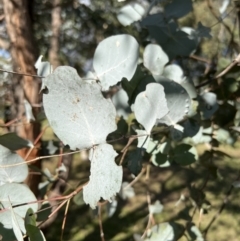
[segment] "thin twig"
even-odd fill
[[[216,76],[196,86],[195,87],[195,88],[199,88],[204,86],[212,82],[212,81],[222,77],[223,76],[228,72],[235,66],[240,64],[240,53],[224,70]]]
[[[54,201],[67,200],[72,198],[76,195],[81,191],[82,191],[83,187],[87,185],[89,183],[87,182],[77,188],[72,192],[68,195],[55,197],[54,198],[50,198],[42,200],[37,200],[24,203],[20,203],[20,204],[13,205],[13,209],[14,208],[22,206],[31,204],[42,203],[46,201]],[[1,209],[0,212],[1,213],[6,211],[10,209],[8,208],[3,208],[5,209]]]
[[[35,162],[39,160],[55,157],[63,156],[68,155],[72,155],[76,153],[80,153],[80,152],[89,150],[94,147],[90,147],[90,148],[83,149],[75,151],[74,151],[67,153],[51,155],[43,156],[34,158],[34,159],[23,162],[26,163],[31,163]],[[126,137],[124,138],[130,138],[131,140],[125,147],[122,151],[126,148],[128,148],[128,146],[130,146],[133,141],[134,140],[139,137],[148,135],[150,134],[140,134],[142,135],[138,135]],[[6,168],[16,166],[23,165],[23,163],[15,163],[17,164],[0,165],[0,168]],[[112,140],[111,142],[113,142]]]
[[[66,208],[65,209],[63,221],[61,231],[61,241],[63,241],[63,235],[66,222],[67,214],[69,208],[70,200],[72,199],[69,199],[66,205]]]
[[[218,21],[217,24],[218,22],[219,24],[220,20],[223,25],[227,30],[232,37],[233,34],[230,28],[227,24],[223,22],[223,18],[220,17],[215,13],[211,3],[211,0],[207,0],[207,5],[209,9],[212,14],[216,19]],[[232,11],[234,8],[231,10]]]
[[[240,63],[240,53],[232,62],[229,66],[228,66],[219,74],[214,78],[217,79],[221,77],[227,73],[229,71],[235,66]]]
[[[155,225],[155,221],[152,213],[150,209],[152,208],[150,208],[151,202],[151,198],[149,194],[149,192],[147,192],[147,199],[149,214],[148,222],[145,230],[141,238],[144,239],[146,235],[148,230],[150,229],[151,225]]]
[[[101,207],[103,206],[99,205],[98,206],[98,219],[100,231],[100,236],[102,241],[105,241],[103,228],[102,221],[101,209],[102,211]]]
[[[203,184],[200,189],[202,191],[204,190],[209,180],[210,175],[209,172]],[[198,208],[196,205],[193,210],[193,212],[189,221],[189,223],[191,223],[198,209]],[[178,237],[179,237],[179,238],[183,236],[187,229],[187,226],[185,226],[181,233],[180,233]]]
[[[6,125],[7,124],[1,125],[0,124],[0,128],[5,128],[9,126],[15,127],[20,126],[24,126],[31,125],[34,123],[32,122],[25,122],[23,123],[24,122],[16,124],[12,124]]]
[[[150,170],[151,166],[152,165],[148,164],[147,165],[146,171],[147,169],[146,173],[145,180],[149,180],[150,174]]]
[[[226,206],[229,200],[229,196],[230,196],[232,191],[234,187],[231,183],[231,185],[229,189],[226,194],[222,204],[220,208],[217,212],[213,217],[207,226],[204,230],[203,232],[205,239],[207,234],[207,233],[214,222],[220,215]],[[238,180],[240,176],[240,172],[238,172],[238,176],[237,176],[236,180]]]
[[[40,78],[46,78],[43,76],[35,75],[24,73],[20,73],[18,72],[5,70],[0,68],[0,71],[3,72],[14,74],[24,76],[28,76]]]
[[[129,147],[136,138],[134,137],[130,137],[127,144],[126,145],[121,151],[123,153],[120,161],[119,165],[122,165],[124,160],[125,156],[127,153]]]
[[[196,55],[190,55],[189,58],[191,58],[195,60],[197,60],[201,62],[203,62],[209,65],[212,63],[208,60],[203,58]]]
[[[58,167],[60,167],[63,163],[63,156],[61,156],[63,155],[59,156]],[[64,152],[63,150],[64,146],[64,145],[61,141],[60,144],[60,149],[59,154],[63,154]]]
[[[22,119],[16,118],[6,123],[5,125],[0,125],[4,127],[9,127],[11,125],[15,122],[17,122],[21,120]]]
[[[86,183],[80,186],[75,190],[71,193],[70,194],[63,197],[59,197],[51,199],[52,200],[61,200],[62,198],[63,202],[48,216],[48,218],[39,224],[38,227],[40,226],[53,216],[56,212],[58,212],[59,209],[72,198],[82,190],[85,185],[87,185],[87,183]]]
[[[203,208],[200,208],[199,216],[198,221],[198,228],[200,229],[201,222],[203,217]]]
[[[35,140],[33,144],[34,146],[30,148],[24,158],[24,160],[28,160],[27,159],[31,153],[34,149],[36,145],[43,135],[48,127],[50,126],[48,124],[40,133]]]
[[[135,179],[134,177],[134,180],[126,186],[123,188],[126,189],[134,185],[140,178],[144,173],[146,171],[145,167],[144,169],[143,167],[141,171]]]
[[[52,155],[38,157],[31,160],[25,161],[24,163],[32,163],[37,161],[39,160],[55,157],[59,157],[60,155],[64,156],[65,155],[72,155],[77,153],[81,153],[80,152],[85,150],[89,150],[89,147],[88,149],[84,149],[71,152],[67,153]],[[6,168],[16,166],[23,165],[23,163],[17,163],[16,164],[0,165],[0,168]]]
[[[127,144],[126,145],[121,151],[123,153],[127,150],[125,149],[129,149],[128,148],[137,137],[133,136],[132,135],[129,139]]]
[[[128,150],[128,148],[126,148],[122,155],[121,159],[120,160],[119,165],[122,166],[123,162]]]
[[[68,199],[66,200],[65,200],[51,213],[46,220],[43,221],[38,224],[37,227],[39,227],[43,224],[49,219],[57,212],[60,210],[63,205],[69,201],[69,199]]]
[[[34,214],[37,214],[43,212],[47,210],[52,209],[53,206],[58,206],[60,202],[55,204],[54,204],[51,206],[49,206],[45,208],[43,208],[35,212]],[[46,200],[43,200],[44,203]]]

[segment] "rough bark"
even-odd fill
[[[50,45],[49,56],[49,60],[54,69],[58,66],[60,65],[59,56],[59,44],[60,30],[62,22],[61,17],[61,8],[60,3],[61,5],[61,0],[53,0],[52,5],[53,3],[53,7],[51,15],[51,25],[52,35],[50,39]]]
[[[11,53],[14,71],[32,74],[36,74],[34,65],[36,58],[36,49],[34,44],[32,28],[29,12],[29,4],[28,0],[3,0],[4,13],[7,31],[9,36]],[[28,100],[31,105],[39,103],[39,82],[31,76],[22,76],[12,75],[12,106],[11,110],[12,114],[12,118],[18,118],[22,120],[25,111],[24,108],[24,99]],[[15,130],[20,136],[29,140],[34,141],[40,132],[40,125],[37,123],[28,123],[30,124],[18,125]],[[38,191],[38,184],[40,180],[40,176],[29,175],[27,183],[32,190],[36,195]],[[39,155],[37,147],[28,158],[29,159],[35,158]],[[28,150],[22,150],[18,153],[24,157],[27,151]],[[33,108],[33,113],[36,115],[39,109]],[[34,164],[40,167],[40,161]]]

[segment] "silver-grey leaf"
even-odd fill
[[[37,200],[36,198],[32,192],[27,186],[23,184],[13,183],[7,183],[1,186],[0,187],[0,197],[2,209],[9,209],[10,207],[9,199],[15,213],[19,215],[23,218],[25,217],[26,213],[29,208],[32,208],[33,212],[37,212],[38,206]],[[13,207],[16,206],[18,207]]]
[[[168,112],[169,111],[167,105],[166,99],[165,97],[164,90],[161,84],[155,83],[151,83],[147,85],[146,90],[138,94],[135,101],[134,108],[136,118],[139,123],[143,125],[148,134],[149,134],[152,128],[155,124],[157,119],[159,119],[165,116]]]
[[[159,45],[155,44],[148,44],[145,49],[143,55],[143,63],[146,68],[150,70],[152,74],[157,75],[161,75],[163,72],[164,67],[167,63],[169,60],[168,56],[167,55]]]
[[[116,130],[116,122],[115,124],[116,111],[111,101],[103,97],[100,86],[94,81],[90,82],[83,81],[78,75],[74,68],[63,66],[56,69],[53,74],[46,77],[45,83],[49,93],[43,95],[43,103],[46,115],[52,128],[56,134],[65,145],[69,145],[71,149],[80,148],[78,149],[88,148],[101,143],[104,143],[108,134]]]
[[[169,109],[169,113],[158,121],[158,123],[163,123],[170,126],[170,125],[174,125],[178,123],[179,121],[183,120],[188,113],[189,107],[191,104],[191,99],[187,92],[181,85],[174,81],[172,81],[164,77],[160,77],[156,80],[164,87],[164,91],[166,96],[168,109]],[[154,78],[156,77],[155,75]]]
[[[93,62],[93,67],[95,71],[97,76],[101,82],[102,90],[108,90],[110,86],[117,84],[124,77],[129,80],[132,78],[137,68],[139,51],[139,46],[135,38],[131,36],[126,34],[121,34],[123,35],[118,35],[109,37],[103,40],[98,46],[95,52]]]
[[[25,161],[17,154],[13,152],[1,145],[0,146],[0,186],[6,183],[18,182],[22,182],[27,178],[28,172],[28,167]],[[3,167],[8,165],[12,165],[14,166],[5,167]],[[18,164],[15,167],[14,164]]]
[[[89,204],[91,208],[95,209],[99,200],[102,198],[111,202],[113,197],[119,192],[121,187],[122,181],[122,174],[123,174],[121,166],[117,166],[115,162],[115,158],[117,154],[111,145],[107,144],[101,144],[96,147],[92,148],[90,152],[89,158],[91,161],[91,170],[90,180],[88,184],[83,188],[83,198],[85,203]]]

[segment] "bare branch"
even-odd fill
[[[102,241],[105,241],[103,228],[102,221],[101,209],[101,205],[98,205],[98,219],[100,231],[100,236]]]
[[[14,74],[24,76],[29,76],[39,78],[45,78],[42,76],[34,75],[26,73],[20,73],[18,72],[5,70],[0,68],[0,71],[3,72]]]

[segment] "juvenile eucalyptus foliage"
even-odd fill
[[[8,149],[1,145],[0,146],[0,205],[1,209],[0,216],[0,224],[1,222],[0,232],[3,240],[10,241],[14,240],[14,234],[17,240],[23,240],[22,236],[26,233],[26,229],[24,223],[24,218],[28,209],[31,208],[35,213],[38,209],[37,199],[28,187],[22,183],[26,178],[28,174],[28,169],[27,165],[23,159],[17,154]]]
[[[103,40],[98,46],[94,54],[93,63],[96,79],[86,81],[80,78],[77,73],[73,68],[65,66],[59,67],[51,74],[44,78],[43,83],[45,89],[43,97],[43,103],[46,115],[52,128],[61,141],[66,145],[69,145],[72,150],[89,148],[91,151],[91,170],[90,181],[84,188],[83,195],[85,200],[93,209],[101,198],[111,201],[111,197],[115,195],[120,190],[122,177],[122,167],[117,167],[114,162],[115,152],[106,141],[107,135],[116,130],[116,111],[114,106],[110,100],[104,98],[101,91],[107,91],[109,87],[118,83],[123,79],[131,80],[138,65],[138,43],[131,35],[117,35]],[[141,132],[146,135],[150,135],[152,129],[157,122],[162,122],[168,125],[175,125],[178,121],[183,119],[186,114],[191,101],[185,89],[178,84],[167,79],[158,82],[146,84],[146,90],[138,93],[132,107],[137,120],[144,128],[146,132]],[[158,45],[148,45],[144,55],[144,63],[150,71],[154,68],[154,73],[161,74],[168,58]],[[149,53],[153,47],[158,50],[154,52],[160,64],[156,65],[155,61],[149,61]],[[180,91],[181,95],[172,95]],[[105,180],[104,186],[101,177]],[[98,183],[102,184],[98,188]]]
[[[106,38],[99,43],[94,53],[92,71],[87,77],[80,77],[73,67],[61,66],[52,71],[50,63],[41,61],[41,56],[35,65],[38,70],[38,75],[42,77],[43,107],[48,121],[54,132],[62,143],[69,146],[71,150],[89,150],[90,174],[88,183],[83,187],[83,191],[74,198],[76,203],[82,203],[82,199],[94,210],[97,206],[102,199],[108,201],[109,216],[113,215],[117,206],[116,194],[125,199],[135,196],[134,190],[123,178],[123,168],[127,167],[135,177],[142,171],[142,166],[146,159],[159,169],[173,165],[187,166],[200,161],[196,146],[200,144],[210,144],[213,140],[221,144],[233,144],[235,140],[229,131],[211,124],[220,106],[217,93],[195,88],[192,78],[188,76],[175,59],[191,55],[195,51],[202,38],[210,38],[210,28],[203,26],[200,21],[195,29],[187,27],[180,28],[177,21],[192,10],[192,0],[172,0],[163,4],[160,9],[154,9],[147,1],[136,1],[126,4],[118,10],[117,19],[124,26],[136,26],[139,31],[146,30],[148,35],[144,40],[144,45],[140,46],[139,41],[130,34],[119,34]],[[34,195],[23,183],[28,174],[28,167],[22,158],[13,152],[23,147],[32,147],[33,144],[11,133],[0,136],[0,203],[1,207],[0,218],[0,233],[7,241],[12,239],[23,240],[22,236],[27,233],[32,241],[36,232],[44,240],[43,235],[36,226],[36,216],[31,214],[37,212],[38,208]],[[173,222],[164,222],[153,226],[145,236],[143,241],[170,241],[178,239],[179,226]],[[137,142],[132,144],[121,164],[119,158],[123,153],[117,152],[114,142],[118,134],[129,139],[134,136]],[[192,223],[184,228],[198,240],[204,240],[200,230]],[[227,107],[235,106],[236,110],[233,129],[239,131],[239,102],[226,103]],[[162,213],[163,205],[156,200],[155,204],[149,205],[150,214]],[[44,172],[48,179],[44,184],[48,185],[52,180],[51,174]],[[229,87],[234,94],[237,90],[236,85]],[[203,210],[202,204],[196,203],[195,207]],[[31,111],[27,105],[26,110],[31,118]],[[48,148],[53,147],[53,142]],[[111,96],[112,100],[105,95]]]
[[[107,135],[116,130],[116,110],[111,100],[103,97],[102,92],[107,90],[112,86],[120,83],[123,78],[130,82],[134,74],[137,70],[139,53],[138,44],[134,37],[125,34],[110,37],[100,42],[94,54],[93,63],[96,79],[81,79],[73,68],[65,66],[59,67],[51,74],[44,78],[43,83],[45,87],[43,98],[43,103],[46,115],[51,126],[58,137],[65,145],[69,145],[72,150],[90,148],[91,173],[89,182],[83,189],[83,199],[93,208],[97,207],[97,203],[102,198],[110,201],[113,196],[120,191],[122,179],[122,167],[116,165],[114,160],[117,155],[111,145],[106,143]],[[186,90],[178,83],[161,76],[168,58],[160,46],[151,44],[147,46],[143,56],[144,60],[144,65],[155,74],[159,74],[158,82],[154,81],[155,75],[151,83],[146,83],[144,91],[138,90],[132,107],[137,121],[141,124],[144,129],[136,131],[146,137],[139,138],[139,142],[138,147],[141,154],[141,142],[147,150],[148,139],[154,126],[158,123],[163,123],[170,126],[174,126],[187,115],[191,100]],[[150,61],[151,52],[159,62]],[[133,167],[132,171],[137,174]]]
[[[132,82],[134,77],[140,70],[138,63],[139,50],[137,41],[134,37],[125,34],[107,38],[99,44],[94,55],[93,64],[95,78],[85,80],[79,77],[75,69],[67,66],[58,67],[53,73],[49,73],[50,69],[47,63],[38,62],[37,65],[39,74],[45,75],[42,85],[44,110],[50,125],[59,139],[73,150],[89,149],[91,165],[90,175],[88,184],[83,189],[83,200],[94,209],[102,198],[111,202],[113,197],[120,191],[122,180],[122,166],[118,166],[114,161],[117,154],[112,145],[106,143],[106,139],[108,135],[116,130],[116,110],[111,100],[103,97],[102,91],[106,91],[112,86],[120,83],[123,79],[128,82],[124,90],[129,97],[128,83]],[[138,84],[132,86],[135,97],[131,103],[131,107],[137,120],[143,129],[135,130],[139,134],[138,143],[138,149],[128,157],[130,170],[136,175],[141,171],[141,159],[144,154],[144,150],[148,149],[151,134],[153,127],[160,123],[175,127],[177,123],[187,116],[191,101],[187,91],[177,82],[166,78],[163,74],[168,75],[164,69],[168,59],[166,53],[157,45],[148,44],[143,55],[144,66],[153,74],[137,78]],[[25,226],[21,223],[17,225],[19,217],[23,217],[29,208],[37,212],[37,205],[24,205],[24,209],[14,208],[3,214],[12,217],[12,228],[16,237],[20,240],[21,232],[26,233]],[[186,144],[184,148],[179,147],[171,157],[164,153],[160,158],[168,162],[175,161],[181,164],[181,154],[187,161],[183,165],[191,164],[195,159],[195,155],[191,154],[194,147]],[[19,190],[24,196],[26,201],[33,201],[34,197],[28,189],[20,184],[14,184],[14,188]],[[12,184],[4,184],[0,188],[2,188],[1,195],[9,195],[12,205],[16,204],[10,194],[9,190]],[[158,152],[154,151],[152,160],[155,165],[159,165]],[[2,207],[6,209],[8,201],[6,196],[1,196]],[[19,171],[25,165],[11,167]],[[11,164],[16,163],[8,156]],[[152,55],[156,61],[150,60]],[[150,81],[145,81],[147,77]],[[135,154],[137,158],[135,163]],[[23,181],[24,179],[15,181]]]

